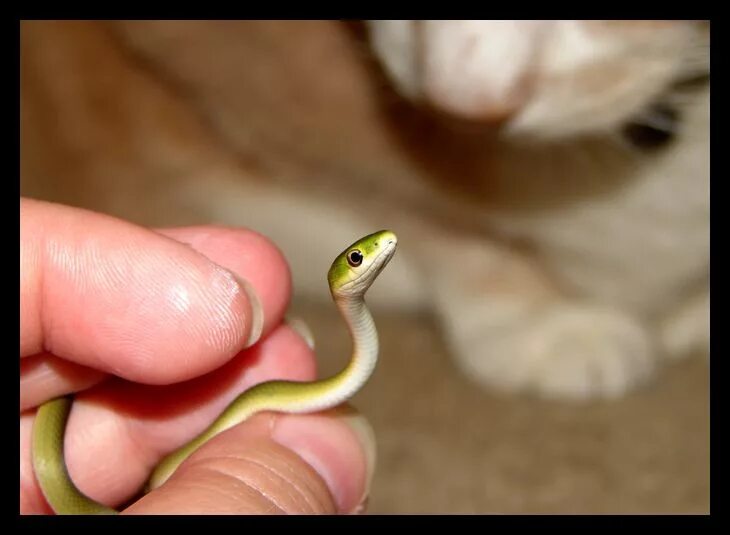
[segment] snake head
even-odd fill
[[[328,280],[331,291],[334,297],[361,297],[366,291],[395,253],[397,242],[396,234],[388,230],[382,230],[366,236],[355,242],[342,252],[334,261],[328,273]]]

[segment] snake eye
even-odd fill
[[[350,266],[355,267],[359,266],[362,263],[363,257],[362,253],[356,249],[351,251],[347,255],[347,260]]]

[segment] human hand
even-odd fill
[[[21,198],[20,419],[20,507],[23,514],[51,512],[33,475],[30,446],[35,407],[47,400],[70,392],[77,393],[66,431],[65,456],[71,478],[84,494],[111,507],[121,507],[136,498],[152,468],[164,455],[200,433],[234,397],[254,384],[274,378],[312,381],[316,375],[314,354],[297,332],[283,322],[291,291],[288,265],[271,242],[251,231],[217,227],[195,227],[151,231],[102,214]],[[341,409],[313,415],[260,414],[212,439],[183,464],[167,483],[131,504],[123,512],[159,514],[252,513],[344,513],[363,510],[374,465],[374,441],[368,423],[353,411]]]

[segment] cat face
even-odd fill
[[[639,114],[672,88],[673,84],[709,73],[709,24],[701,21],[482,21],[428,21],[393,20],[367,22],[374,52],[396,88],[406,97],[458,117],[501,124],[504,133],[539,138],[562,138],[614,129]]]

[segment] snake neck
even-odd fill
[[[372,374],[377,363],[379,346],[378,337],[374,320],[362,297],[355,298],[341,298],[336,300],[336,304],[342,316],[351,335],[353,345],[351,359],[345,368],[334,376],[314,383],[316,389],[318,393],[304,410],[322,410],[339,405],[356,393],[368,380]]]
[[[355,390],[359,390],[370,377],[377,363],[379,347],[379,342],[375,322],[363,298],[361,297],[347,300],[343,299],[337,303],[339,309],[352,336],[353,346],[351,359],[348,365],[339,375],[349,378],[352,382],[351,387]]]

